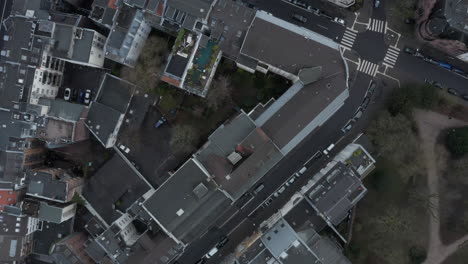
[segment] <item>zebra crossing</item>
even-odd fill
[[[396,47],[392,46],[391,45],[388,49],[384,58],[384,64],[390,67],[391,68],[393,68],[398,58],[400,50]]]
[[[379,67],[379,65],[365,60],[361,60],[358,66],[357,70],[360,72],[362,72],[369,75],[373,77],[377,74],[377,71]]]
[[[371,19],[367,27],[368,30],[377,32],[382,33],[384,33],[386,29],[387,22],[385,21],[380,20],[376,19]]]
[[[346,28],[345,32],[341,40],[341,45],[347,48],[351,49],[357,36],[357,31],[351,28]]]

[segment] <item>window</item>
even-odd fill
[[[2,195],[0,195],[0,198],[2,198]]]
[[[23,55],[21,55],[21,60],[27,60],[27,56]]]
[[[10,198],[6,199],[10,202],[12,201],[12,198]]]
[[[9,195],[13,194],[13,191],[9,191],[8,194],[11,194]]]

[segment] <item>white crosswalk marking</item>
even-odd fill
[[[377,32],[382,33],[384,33],[386,28],[387,22],[385,21],[375,19],[371,19],[367,28],[368,28],[368,30]]]
[[[357,70],[364,73],[369,75],[373,77],[376,75],[379,65],[376,64],[365,60],[361,60],[358,66],[358,68]]]
[[[341,45],[347,48],[351,49],[357,36],[357,31],[353,29],[349,28],[346,28],[345,32],[341,40]]]
[[[398,58],[400,51],[401,50],[396,47],[392,46],[391,45],[388,49],[386,54],[384,58],[384,64],[390,67],[391,68],[393,68]]]

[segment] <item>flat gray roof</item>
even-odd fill
[[[338,163],[330,169],[307,194],[314,209],[325,216],[326,220],[330,221],[333,225],[337,225],[342,222],[347,215],[349,210],[354,207],[359,200],[362,199],[367,190],[362,183],[357,172],[341,163]]]
[[[262,128],[272,139],[275,144],[281,149],[283,153],[287,153],[296,146],[308,135],[325,122],[335,109],[339,108],[347,97],[346,78],[344,68],[343,71],[322,79],[316,82],[303,86],[298,82],[293,85],[293,89],[290,88],[285,94],[273,103],[271,107],[264,112],[256,121]]]
[[[298,75],[300,69],[321,66],[322,68],[323,76],[327,76],[343,68],[341,57],[339,51],[339,45],[330,39],[311,31],[274,17],[262,11],[258,11],[247,34],[240,52],[242,54],[274,66],[294,75]]]
[[[144,202],[144,206],[149,212],[164,228],[181,241],[188,244],[206,231],[221,214],[225,210],[229,207],[230,201],[217,187],[216,185],[200,167],[195,160],[191,159],[185,163],[165,182],[156,191],[153,195]]]

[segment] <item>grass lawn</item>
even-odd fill
[[[389,27],[404,35],[409,37],[413,37],[415,32],[415,24],[404,24],[405,19],[410,18],[415,18],[415,11],[417,3],[417,0],[394,0],[392,1],[386,1],[387,5],[386,7],[387,11],[387,18],[389,25]]]

